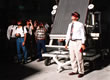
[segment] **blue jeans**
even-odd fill
[[[45,41],[46,40],[37,40],[37,58],[42,59],[42,55],[41,51],[43,48],[43,52],[46,52]]]
[[[17,38],[16,42],[17,44],[17,48],[18,60],[21,61],[22,61],[22,56],[21,49],[21,47],[24,54],[24,61],[27,61],[27,51],[25,47],[25,46],[22,45],[23,41],[24,43],[24,38]]]

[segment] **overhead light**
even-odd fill
[[[56,10],[54,8],[51,12],[52,15],[55,15],[56,14]]]
[[[90,10],[94,8],[94,4],[89,4],[88,9]]]
[[[53,7],[53,10],[58,8],[57,4],[56,6],[55,4]]]

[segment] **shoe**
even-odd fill
[[[78,77],[79,78],[83,77],[85,75],[83,74],[79,74]]]
[[[22,61],[19,61],[16,63],[21,64],[22,64]]]
[[[38,59],[37,62],[39,62],[43,60],[44,59]]]
[[[27,62],[28,61],[23,61],[23,64],[26,64]]]
[[[72,72],[70,73],[68,74],[70,75],[75,75],[77,73]]]

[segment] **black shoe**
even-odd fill
[[[28,61],[23,61],[23,64],[26,64],[27,62]]]
[[[21,64],[22,64],[22,61],[19,61],[16,63]]]
[[[78,73],[71,72],[71,73],[68,74],[70,75],[74,75]]]
[[[43,59],[38,59],[37,62],[43,61],[45,59],[41,58]]]
[[[43,61],[42,60],[42,59],[38,59],[37,62]]]
[[[83,77],[85,75],[83,74],[79,74],[78,77],[79,78]]]

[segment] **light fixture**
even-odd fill
[[[56,6],[55,4],[53,7],[53,10],[58,8],[57,4]]]
[[[53,9],[51,12],[52,15],[55,15],[56,13],[56,9]]]
[[[88,9],[90,10],[94,8],[94,4],[89,4]]]

